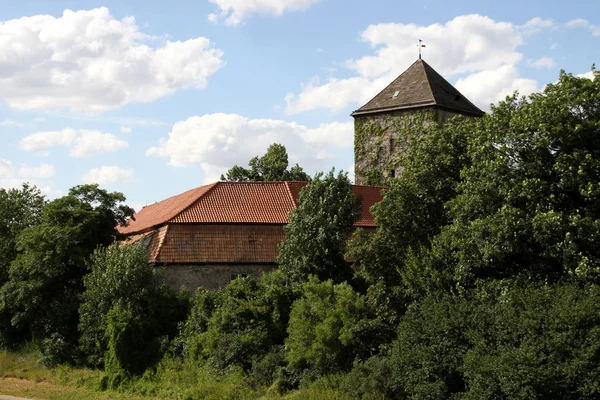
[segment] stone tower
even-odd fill
[[[480,118],[484,113],[472,103],[423,60],[419,58],[404,72],[366,104],[351,114],[355,121],[355,135],[354,140],[356,185],[379,184],[385,177],[394,177],[401,173],[402,167],[398,161],[398,155],[407,150],[408,135],[418,134],[419,130],[434,122],[443,123],[455,115],[463,115]]]

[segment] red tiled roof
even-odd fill
[[[146,207],[136,213],[126,226],[119,226],[118,231],[123,234],[142,233],[162,224],[177,215],[192,203],[200,198],[216,184],[211,184],[193,189]]]
[[[127,225],[118,227],[120,233],[129,235],[137,233],[147,232],[167,223],[188,223],[201,224],[206,223],[237,224],[285,224],[289,223],[288,214],[296,208],[299,192],[308,182],[218,182],[213,184],[196,188],[179,195],[143,208]],[[382,199],[381,187],[353,186],[354,193],[362,197],[362,216],[355,226],[374,227],[375,223],[369,209],[373,205]]]
[[[154,236],[149,250],[149,261],[156,263],[276,263],[278,255],[278,245],[285,237],[283,225],[212,225],[190,224],[168,224],[168,233],[161,238]]]

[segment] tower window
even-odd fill
[[[393,168],[391,171],[390,169],[390,177],[395,178],[396,174],[396,172]]]
[[[398,97],[400,91],[398,90],[394,92],[393,97],[394,99]]]
[[[388,144],[388,149],[390,153],[394,152],[395,150],[395,140],[392,138],[390,138]]]

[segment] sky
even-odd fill
[[[251,157],[263,154],[271,143],[285,144],[292,164],[298,163],[311,175],[318,171],[353,170],[353,120],[350,114],[369,100],[416,60],[418,39],[424,42],[423,59],[484,111],[516,90],[526,96],[557,80],[560,71],[591,77],[592,64],[600,61],[600,1],[506,1],[316,0],[196,0],[192,1],[0,0],[0,187],[14,188],[27,181],[38,186],[50,199],[65,195],[75,184],[96,183],[107,190],[122,192],[135,209],[214,181],[235,164],[246,166]]]

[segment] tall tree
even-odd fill
[[[351,184],[346,174],[341,172],[335,176],[333,170],[324,176],[322,172],[317,174],[311,183],[302,189],[299,199],[298,206],[291,215],[290,223],[284,227],[286,237],[280,247],[278,262],[281,269],[291,282],[300,283],[307,281],[310,274],[315,275],[321,280],[332,279],[336,282],[341,282],[350,278],[352,274],[350,264],[345,259],[345,252],[348,238],[353,230],[353,225],[360,216],[360,199],[354,197]]]
[[[595,79],[579,78],[562,72],[557,83],[547,85],[543,92],[521,99],[514,96],[492,108],[492,112],[478,123],[468,147],[469,165],[461,171],[462,181],[457,188],[458,195],[447,203],[451,222],[434,241],[432,248],[414,259],[412,271],[422,274],[428,270],[451,271],[451,278],[459,288],[471,287],[479,279],[501,279],[517,276],[534,281],[539,279],[553,281],[574,277],[587,281],[600,282],[600,147],[600,74],[594,71]]]
[[[241,182],[239,181],[309,181],[310,177],[305,173],[301,167],[297,164],[288,170],[288,154],[285,146],[275,143],[270,145],[265,154],[261,157],[254,157],[249,162],[249,169],[236,165],[229,170],[225,176],[221,175],[221,180]]]
[[[125,222],[134,210],[122,204],[125,199],[122,193],[110,193],[93,184],[73,187],[68,195],[48,203],[43,209],[40,223],[22,230],[17,240],[18,255],[9,268],[9,280],[0,290],[0,309],[12,312],[12,325],[29,327],[34,340],[42,344],[42,349],[50,361],[68,361],[70,351],[76,347],[79,297],[83,290],[83,277],[87,272],[87,259],[97,246],[111,244],[117,236],[116,226]]]
[[[21,189],[0,189],[0,287],[8,281],[10,264],[17,256],[16,239],[23,230],[39,223],[41,219],[42,209],[45,203],[45,199],[38,188],[24,184]],[[0,310],[0,347],[11,345],[20,339],[26,339],[23,331],[16,330],[10,324],[11,314],[6,311]]]

